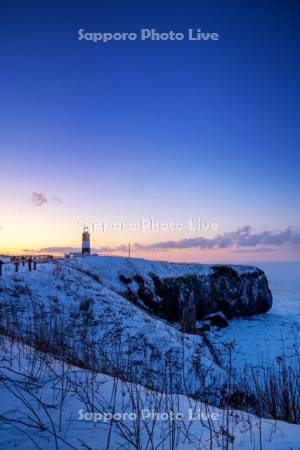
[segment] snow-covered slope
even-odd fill
[[[111,374],[118,373],[125,378],[134,379],[155,388],[161,388],[165,380],[166,370],[172,370],[172,386],[182,392],[187,390],[191,393],[202,392],[218,397],[217,385],[222,387],[223,371],[218,365],[216,356],[201,336],[182,333],[165,321],[156,318],[117,293],[120,286],[118,275],[123,269],[122,264],[132,264],[120,258],[114,261],[106,258],[86,258],[90,260],[88,264],[84,260],[68,262],[60,261],[47,266],[41,265],[39,270],[26,274],[18,274],[0,279],[0,324],[2,332],[46,350],[66,360],[75,364]],[[177,272],[176,266],[160,264],[164,274]],[[209,371],[204,383],[199,376],[199,371]],[[183,266],[183,270],[188,270],[188,266]],[[163,386],[166,390],[171,386]]]
[[[163,298],[156,292],[160,282],[167,288],[179,287],[177,293],[195,299],[189,286],[194,286],[195,278],[204,286],[210,286],[213,280],[221,290],[229,279],[225,290],[231,294],[234,305],[236,291],[231,289],[231,280],[244,286],[242,302],[258,300],[261,286],[265,286],[265,276],[258,268],[238,266],[229,267],[177,264],[111,257],[87,257],[38,265],[37,271],[0,276],[0,335],[11,336],[15,344],[11,347],[7,340],[2,338],[3,346],[0,350],[2,357],[0,380],[3,389],[0,394],[7,404],[0,409],[0,448],[75,448],[111,448],[135,448],[128,436],[141,440],[146,449],[145,440],[155,439],[156,446],[163,436],[177,440],[177,448],[215,448],[230,445],[237,449],[259,448],[261,439],[264,449],[295,449],[300,428],[271,420],[261,420],[252,415],[228,408],[228,404],[254,411],[250,401],[245,405],[242,385],[253,388],[245,378],[240,382],[233,367],[228,366],[229,359],[236,365],[234,356],[228,359],[231,344],[211,333],[191,334],[183,332],[179,323],[165,320],[164,315],[157,314],[139,297],[142,289],[155,292],[154,301],[159,304]],[[193,420],[188,423],[181,422],[172,428],[163,428],[160,422],[149,437],[150,428],[143,423],[138,434],[126,435],[128,423],[94,423],[78,420],[79,411],[101,413],[112,409],[112,398],[115,411],[128,412],[140,401],[144,408],[176,408],[187,417],[189,407],[217,413],[220,421]],[[269,409],[260,405],[263,417],[274,417]],[[226,406],[226,412],[208,405]],[[293,384],[296,379],[291,371],[290,380]],[[276,417],[285,417],[280,410]],[[237,339],[244,339],[242,331]],[[130,421],[129,429],[134,426]]]
[[[111,374],[119,372],[125,379],[132,379],[160,390],[167,370],[172,370],[172,385],[164,388],[208,396],[212,402],[220,397],[224,382],[224,374],[218,353],[205,335],[181,333],[179,324],[192,331],[197,316],[222,308],[226,311],[246,312],[263,310],[264,302],[270,301],[267,283],[264,273],[255,267],[233,266],[211,266],[191,264],[175,264],[117,257],[95,257],[59,261],[38,265],[38,270],[27,273],[20,273],[0,278],[0,325],[4,333],[34,345],[38,348],[46,348],[54,354],[72,363]]]
[[[300,426],[272,420],[264,420],[238,410],[222,410],[194,400],[184,395],[167,395],[149,390],[141,386],[124,382],[119,379],[100,374],[95,374],[64,363],[24,345],[12,344],[8,339],[0,338],[1,362],[0,373],[0,448],[29,450],[38,449],[49,450],[56,449],[60,450],[83,448],[93,450],[105,449],[114,450],[122,449],[129,450],[134,448],[163,450],[169,448],[187,450],[229,448],[233,450],[251,450],[260,448],[266,450],[299,450]]]

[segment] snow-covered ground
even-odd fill
[[[38,339],[59,351],[62,346],[70,359],[92,365],[96,369],[107,371],[119,370],[121,364],[124,371],[132,370],[136,379],[158,388],[161,383],[166,365],[172,365],[173,381],[181,390],[185,388],[194,393],[202,389],[202,381],[195,379],[195,364],[201,354],[201,367],[210,369],[206,382],[216,396],[215,377],[222,383],[223,371],[215,362],[210,350],[200,336],[182,333],[168,323],[152,316],[117,293],[121,290],[121,283],[117,275],[122,272],[122,264],[131,265],[133,261],[123,258],[91,257],[87,263],[82,257],[75,261],[59,261],[38,266],[38,270],[27,274],[20,273],[0,278],[0,303],[3,311],[2,322],[5,329],[9,329],[11,333],[17,333],[21,339],[31,339],[32,334],[39,335]],[[150,265],[147,270],[154,269],[168,273],[178,273],[176,266],[163,264],[157,268],[155,263],[141,261],[137,262],[139,270],[143,273],[143,267]],[[59,345],[57,340],[62,332],[69,338]],[[57,322],[61,323],[64,329],[57,329]],[[183,265],[183,270],[188,270],[188,266]]]
[[[181,276],[192,274],[197,275],[205,275],[212,272],[212,265],[198,264],[188,264],[172,263],[160,261],[154,261],[136,258],[126,258],[109,256],[107,257],[74,258],[70,263],[74,263],[74,266],[88,268],[96,273],[101,274],[102,278],[107,281],[110,280],[112,287],[121,287],[119,275],[125,273],[129,276],[132,276],[138,273],[146,279],[149,279],[149,274],[153,273],[158,275],[162,278]],[[233,265],[234,269],[239,273],[243,273],[255,271],[255,267],[247,265]]]
[[[13,344],[5,338],[0,338],[1,355],[0,380],[0,448],[7,450],[13,449],[32,450],[36,448],[43,450],[81,448],[96,450],[103,449],[115,450],[122,449],[177,449],[181,450],[214,449],[251,450],[255,449],[276,450],[299,450],[300,425],[292,425],[284,422],[269,420],[262,420],[254,416],[238,410],[223,410],[209,406],[183,395],[172,396],[159,393],[101,374],[96,374],[71,366],[21,344]]]
[[[80,308],[80,303],[90,298],[95,322],[99,322],[96,333],[99,341],[121,336],[122,342],[135,342],[135,359],[141,364],[145,357],[145,340],[148,348],[152,348],[151,355],[156,354],[180,353],[179,349],[184,341],[186,361],[190,361],[197,348],[201,345],[203,357],[201,361],[215,362],[213,357],[203,344],[202,337],[193,335],[184,335],[164,321],[156,319],[126,300],[119,294],[125,288],[119,278],[121,274],[132,277],[138,272],[148,284],[154,283],[150,274],[156,274],[163,278],[193,274],[204,275],[210,273],[211,266],[192,264],[173,264],[162,262],[114,257],[91,257],[37,264],[37,270],[30,273],[13,273],[0,279],[0,284],[3,288],[0,299],[9,305],[13,294],[16,305],[24,302],[28,309],[28,293],[46,311],[52,308],[56,298],[66,315],[73,309]],[[212,329],[208,336],[218,357],[222,357],[224,342],[234,342],[233,363],[235,367],[242,367],[246,364],[256,365],[267,359],[275,361],[283,352],[292,353],[295,339],[299,342],[300,334],[296,332],[300,325],[300,263],[272,263],[259,266],[266,272],[274,298],[272,309],[267,313],[246,318],[232,319],[229,326],[219,331]],[[252,271],[251,266],[233,266],[239,272]],[[134,278],[130,286],[134,291]],[[22,295],[18,294],[19,289],[23,289]],[[187,363],[188,371],[191,363]]]
[[[273,307],[269,313],[248,318],[230,320],[229,326],[219,331],[214,329],[206,334],[207,340],[201,336],[183,333],[174,326],[149,314],[119,294],[124,287],[119,277],[124,274],[132,277],[138,273],[149,283],[153,282],[150,273],[165,277],[174,277],[189,274],[205,275],[211,270],[210,266],[175,264],[114,257],[90,257],[39,264],[36,271],[5,274],[0,279],[0,311],[1,325],[13,335],[28,342],[35,338],[35,345],[53,353],[70,362],[112,375],[117,373],[126,379],[129,375],[135,379],[146,409],[155,400],[142,385],[167,391],[170,386],[164,386],[166,369],[172,372],[172,388],[176,387],[176,400],[186,418],[188,406],[196,404],[186,394],[200,395],[203,390],[209,392],[208,399],[217,402],[222,388],[227,379],[223,342],[234,341],[233,368],[243,368],[245,364],[262,365],[267,361],[274,361],[284,353],[288,357],[293,353],[297,329],[300,325],[300,264],[264,265],[259,266],[266,272],[274,298]],[[126,427],[112,426],[110,447],[105,447],[110,425],[78,420],[78,410],[91,411],[83,403],[84,391],[78,386],[91,377],[93,372],[84,371],[73,366],[68,369],[68,390],[63,408],[51,406],[59,401],[61,388],[54,385],[61,383],[61,377],[53,376],[53,371],[61,370],[62,364],[47,356],[44,363],[32,363],[33,350],[21,344],[10,349],[10,359],[7,341],[3,341],[1,369],[5,380],[10,373],[22,395],[9,384],[2,384],[1,398],[5,398],[0,414],[0,448],[34,448],[32,438],[41,449],[56,448],[53,440],[58,432],[58,448],[108,448],[114,450],[120,447]],[[230,411],[229,430],[234,439],[228,448],[299,450],[300,428],[286,423],[260,419],[238,411]],[[191,428],[181,422],[176,429],[179,449],[209,448],[211,428],[205,421],[191,421]],[[101,405],[111,412],[111,394],[115,392],[115,405],[121,413],[126,411],[124,400],[128,383],[118,383],[118,390],[114,391],[115,379],[98,373],[96,386],[101,387]],[[215,408],[221,418],[221,423],[210,422],[215,428],[213,449],[226,444],[226,426],[224,412]],[[45,431],[41,431],[41,426],[22,429],[24,418],[32,423],[34,411],[38,411],[47,425]],[[168,431],[158,431],[158,424],[154,440],[159,441]],[[17,414],[16,422],[3,424],[11,414]],[[147,426],[141,434],[141,440],[150,439]],[[237,271],[252,271],[250,267],[234,266]],[[30,384],[23,376],[28,374],[31,363]],[[185,436],[187,427],[190,431],[189,438]],[[208,406],[198,403],[200,410]],[[50,426],[52,416],[55,432]],[[33,411],[28,407],[33,402]],[[168,443],[163,448],[172,448]]]
[[[1,257],[0,255],[0,261],[4,262],[3,263],[2,268],[2,277],[10,277],[15,275],[16,271],[15,263],[11,261],[11,258],[7,257]],[[52,262],[45,262],[37,261],[37,266],[36,270],[40,271],[51,270],[52,270],[54,266]],[[26,274],[30,273],[29,270],[28,261],[19,261],[18,268],[18,273]],[[34,270],[33,267],[33,262],[32,265],[32,271]]]
[[[0,261],[4,262],[2,263],[7,263],[11,261],[11,257],[4,255],[0,255]]]

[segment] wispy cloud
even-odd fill
[[[104,253],[119,252],[127,252],[128,250],[128,246],[124,245],[120,245],[115,247],[105,246],[93,249],[94,252]]]
[[[66,254],[74,252],[80,252],[81,248],[77,247],[65,246],[49,246],[51,247],[46,247],[38,249],[39,250],[28,249],[24,249],[23,251],[28,253],[45,254],[50,254],[54,253],[61,254]],[[113,247],[105,246],[97,248],[93,248],[91,249],[91,253],[105,253],[120,252],[124,252],[128,251],[128,246],[124,245],[119,245],[121,246]]]
[[[78,252],[82,250],[78,247],[62,246],[53,246],[51,247],[46,247],[35,250],[35,253],[45,254],[52,253],[66,254],[72,252]]]
[[[300,248],[300,232],[290,227],[282,231],[266,230],[259,232],[254,232],[250,226],[245,226],[232,232],[220,234],[212,238],[198,237],[188,239],[163,241],[151,244],[145,245],[139,243],[135,243],[131,246],[133,251],[162,251],[192,249],[232,249],[237,253],[270,252],[274,251],[285,246],[297,247]],[[64,253],[80,251],[79,247],[44,247],[35,252],[42,253]],[[91,252],[100,253],[128,252],[128,245],[121,245],[115,247],[105,246],[97,248],[93,248]]]
[[[160,250],[183,249],[199,248],[200,249],[211,249],[244,248],[248,249],[259,246],[269,247],[286,245],[299,246],[300,244],[300,232],[290,227],[282,231],[276,231],[266,230],[259,232],[254,232],[250,226],[245,226],[236,230],[236,231],[224,233],[212,238],[198,237],[188,239],[184,239],[176,241],[163,241],[148,245],[134,244],[134,250]]]
[[[55,196],[50,198],[50,199],[44,194],[43,193],[33,192],[31,198],[31,202],[34,206],[41,207],[48,203],[48,202],[61,203],[62,203],[62,199],[58,197]]]
[[[58,203],[62,203],[62,199],[58,197],[55,197],[55,196],[51,198],[50,201]]]
[[[279,249],[278,248],[278,247],[256,247],[252,248],[244,248],[236,249],[235,248],[234,253],[241,253],[239,254],[245,253],[249,254],[250,253],[254,253],[273,252]]]
[[[47,197],[44,194],[36,192],[33,192],[31,198],[31,202],[32,202],[34,206],[41,207],[46,204],[48,203]]]

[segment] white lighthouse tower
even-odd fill
[[[90,234],[87,227],[84,227],[82,235],[82,256],[89,256],[90,254]]]

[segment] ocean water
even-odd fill
[[[233,355],[234,365],[242,367],[246,364],[257,365],[263,364],[267,360],[271,362],[284,354],[287,358],[294,353],[296,348],[294,346],[297,342],[300,352],[300,262],[285,262],[283,263],[269,263],[255,264],[264,271],[268,279],[269,285],[273,295],[273,304],[272,308],[268,313],[254,316],[249,318],[242,318],[230,320],[230,326],[218,332],[212,332],[212,339],[215,344],[221,351],[223,341],[234,341],[235,350]]]

